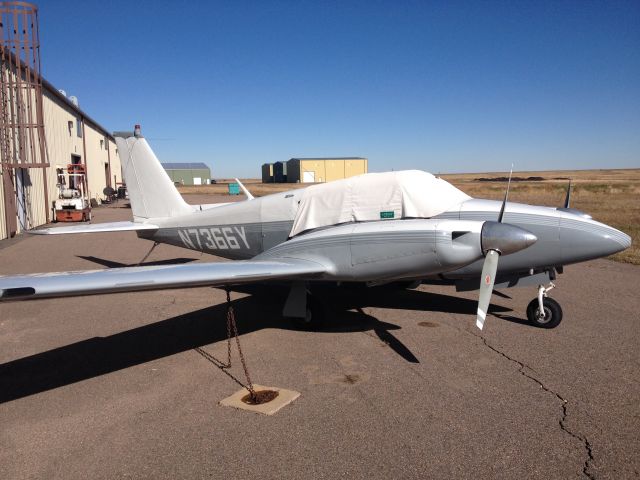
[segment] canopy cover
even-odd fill
[[[429,218],[444,212],[470,198],[472,198],[449,183],[426,172],[415,170],[366,174],[308,187],[303,193],[290,236],[294,236],[307,230],[348,222],[406,218]]]

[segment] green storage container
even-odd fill
[[[239,184],[234,182],[235,183],[232,183],[228,184],[228,193],[231,195],[239,195],[240,193],[240,189]]]

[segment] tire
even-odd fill
[[[306,315],[304,318],[293,318],[294,321],[299,328],[311,331],[320,329],[323,326],[325,317],[323,305],[314,297],[308,294],[307,300]]]
[[[545,317],[541,319],[538,315],[538,299],[534,298],[527,306],[527,317],[530,323],[536,327],[550,329],[557,327],[561,323],[563,316],[563,312],[559,303],[552,298],[546,297],[543,302],[544,305]]]

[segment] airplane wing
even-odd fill
[[[66,272],[12,276],[0,276],[0,301],[8,301],[55,297],[73,296],[162,289],[230,285],[280,279],[304,279],[317,277],[329,269],[325,266],[316,262],[300,259],[288,258],[281,260],[257,260],[181,265],[131,267],[101,270]]]
[[[120,222],[112,222],[93,224],[57,227],[26,231],[30,234],[43,235],[65,234],[86,233],[114,232],[148,230],[156,230],[160,227],[151,224],[126,221]]]

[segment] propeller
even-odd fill
[[[498,218],[498,222],[486,221],[483,225],[481,233],[481,246],[485,259],[482,270],[476,323],[477,327],[482,330],[491,298],[500,255],[505,255],[519,251],[531,245],[537,241],[537,237],[527,230],[513,225],[503,223],[504,216],[510,185],[513,168],[512,166],[507,187]]]
[[[484,262],[481,277],[481,282],[477,313],[476,326],[482,331],[485,320],[492,293],[498,265],[498,260],[500,255],[497,250],[488,250]]]
[[[564,208],[566,209],[570,208],[571,190],[572,184],[572,180],[570,179],[566,195],[564,204]]]
[[[512,162],[511,168],[508,179],[508,183],[507,187],[503,201],[498,218],[498,223],[502,223],[506,204],[508,197],[513,170],[513,164]]]

